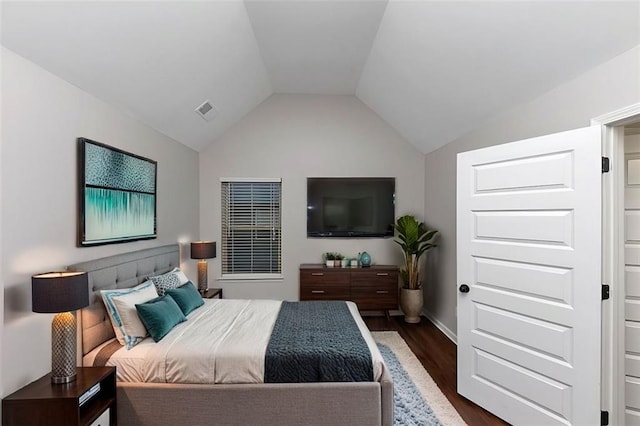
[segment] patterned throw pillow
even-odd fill
[[[158,276],[148,277],[154,284],[156,288],[158,295],[160,296],[164,295],[166,290],[176,288],[182,285],[181,281],[178,275],[175,270],[174,270]]]

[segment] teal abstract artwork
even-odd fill
[[[87,139],[79,138],[80,167],[83,193],[79,232],[79,244],[82,246],[104,244],[152,238],[156,238],[156,186],[157,162]]]

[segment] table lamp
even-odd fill
[[[56,313],[52,322],[52,339],[51,344],[52,368],[51,381],[56,384],[72,382],[76,379],[76,359],[77,353],[76,318],[72,311],[88,306],[89,302],[88,285],[88,280],[85,272],[50,272],[32,276],[32,311],[40,313]]]
[[[211,241],[199,241],[191,243],[191,259],[199,259],[198,266],[198,289],[202,294],[207,290],[208,286],[208,276],[207,278],[208,267],[206,259],[216,258],[216,243]]]

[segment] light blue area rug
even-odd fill
[[[389,370],[394,382],[394,426],[456,426],[465,424],[457,412],[442,393],[419,361],[398,333],[392,332],[372,332],[386,365]]]

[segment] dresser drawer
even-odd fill
[[[305,270],[300,272],[300,284],[304,286],[310,284],[317,284],[333,286],[338,285],[348,287],[350,280],[350,273],[347,271],[336,271],[314,270]]]
[[[352,285],[351,290],[351,300],[355,302],[360,310],[382,310],[397,309],[398,303],[398,288],[397,283],[361,285],[356,286]]]
[[[320,284],[316,285],[306,285],[300,287],[300,300],[349,300],[350,297],[348,285],[325,285]]]
[[[351,285],[359,287],[361,286],[382,285],[388,285],[395,284],[397,287],[398,277],[398,271],[359,271],[351,273]]]

